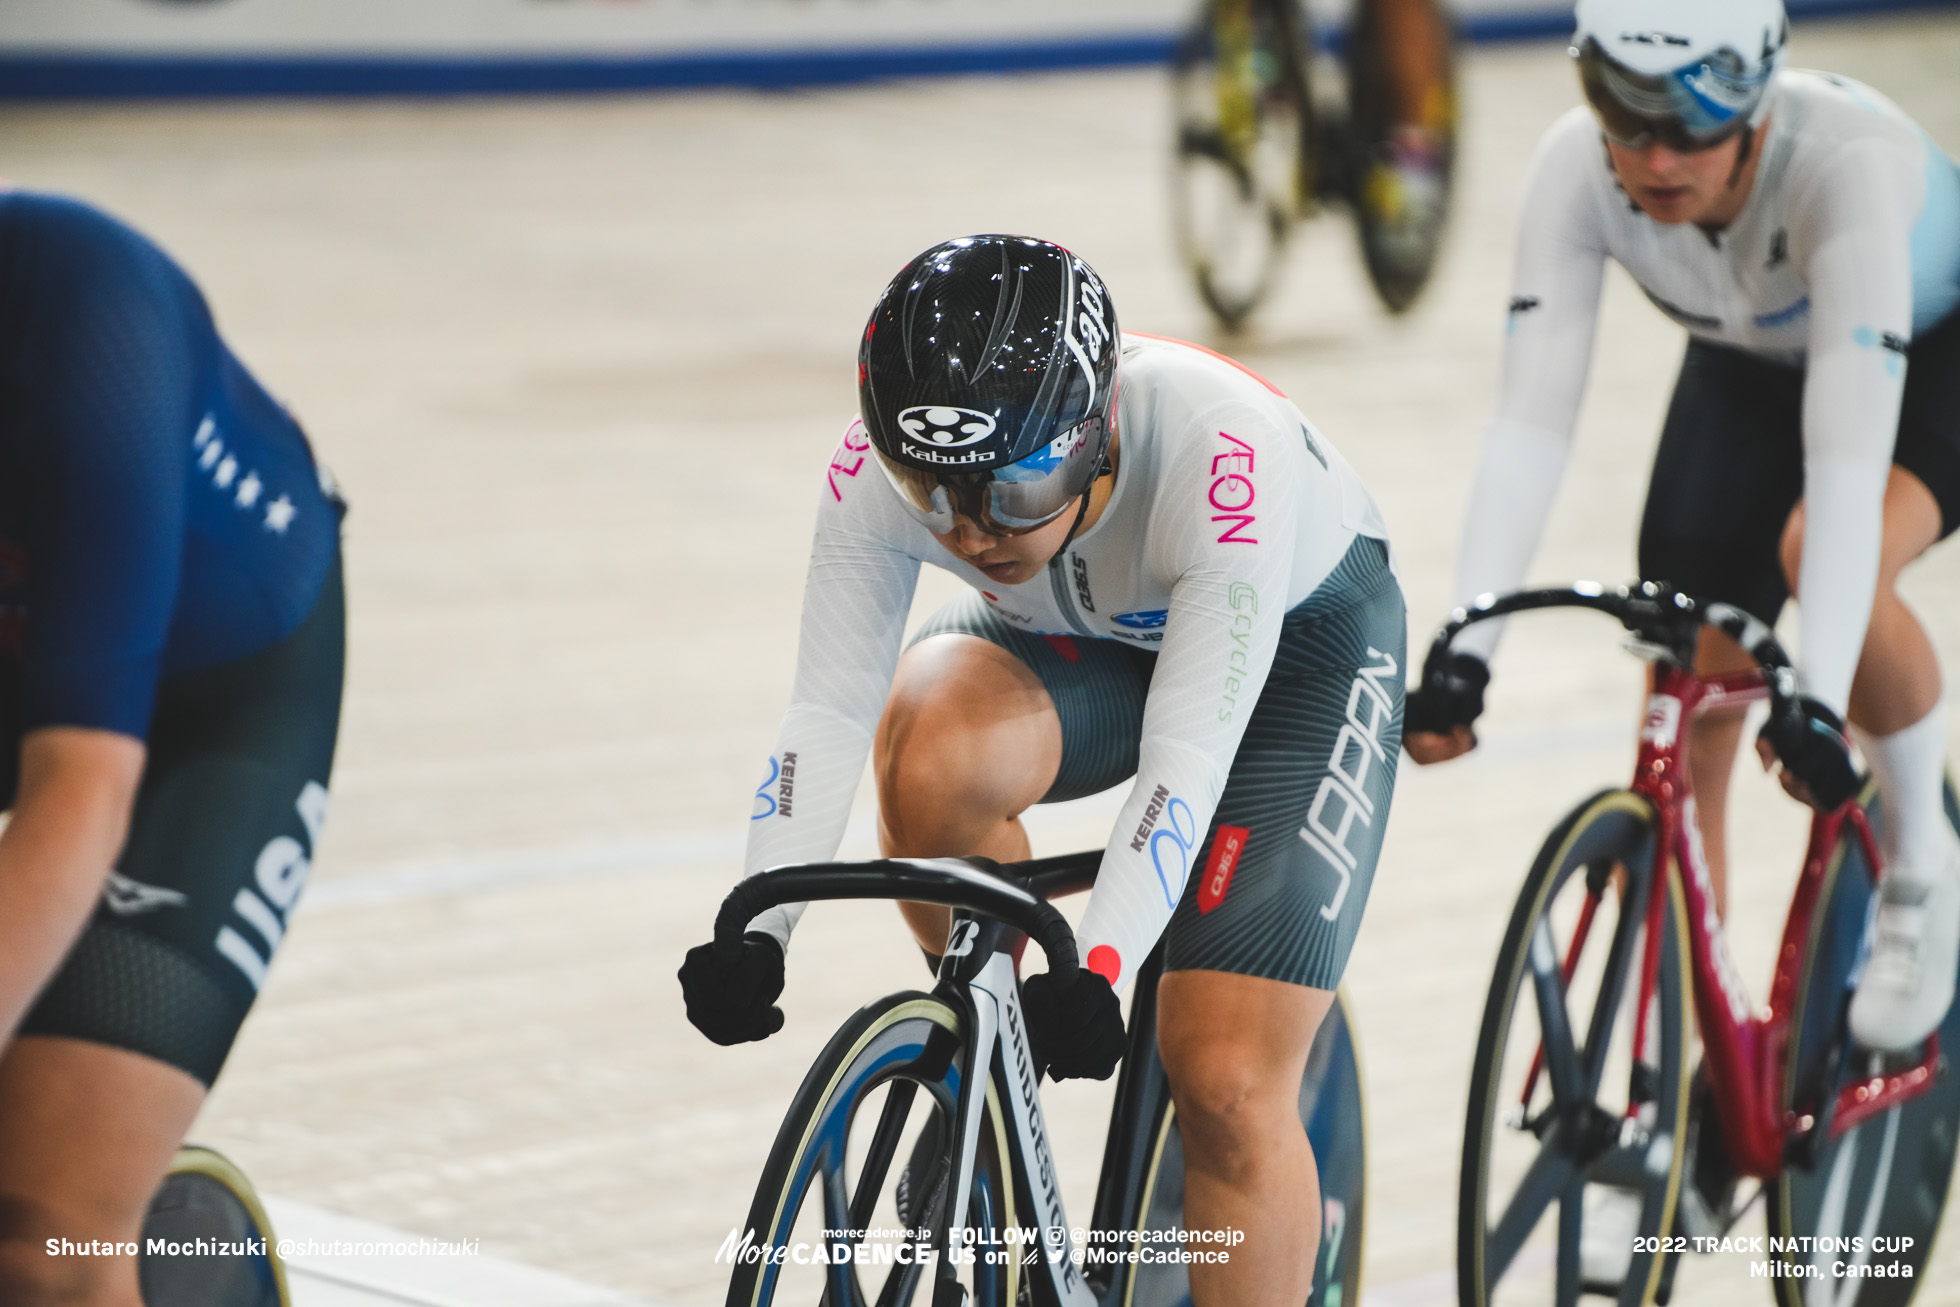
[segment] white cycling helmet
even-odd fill
[[[1608,138],[1620,144],[1639,148],[1653,141],[1684,152],[1705,149],[1761,122],[1771,77],[1783,61],[1788,27],[1782,0],[1577,0],[1572,56],[1578,61],[1585,94]]]

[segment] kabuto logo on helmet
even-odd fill
[[[902,410],[898,416],[898,425],[912,444],[934,449],[953,448],[974,444],[994,434],[997,425],[992,415],[973,409],[948,405],[917,405]]]

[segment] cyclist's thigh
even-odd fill
[[[1208,970],[1166,972],[1158,984],[1157,1043],[1182,1115],[1211,1112],[1226,1117],[1247,1097],[1278,1097],[1289,1114],[1294,1111],[1315,1034],[1335,1000],[1333,992],[1259,977]]]
[[[1783,526],[1802,493],[1802,371],[1757,358],[1738,350],[1691,339],[1675,387],[1656,456],[1640,530],[1638,564],[1642,578],[1664,581],[1699,597],[1729,602],[1773,624],[1789,596],[1778,555]]]
[[[1165,971],[1211,970],[1276,980],[1320,990],[1336,988],[1358,929],[1384,834],[1399,755],[1406,662],[1406,611],[1383,544],[1361,536],[1328,583],[1288,614],[1271,674],[1249,720],[1209,834],[1167,934]]]
[[[1931,493],[1940,511],[1939,539],[1960,528],[1960,309],[1916,337],[1911,347],[1893,460],[1895,464],[1914,474]]]
[[[966,634],[984,639],[1012,654],[1037,677],[1049,696],[1061,728],[1062,750],[1058,773],[1040,802],[1058,802],[1094,793],[1120,783],[1135,772],[1144,703],[1156,655],[1109,640],[1038,634],[1014,628],[991,609],[977,592],[969,590],[949,601],[915,634],[913,645],[940,634]]]
[[[88,1301],[83,1290],[118,1278],[133,1279],[133,1258],[49,1257],[47,1239],[120,1243],[136,1239],[149,1201],[204,1100],[205,1087],[183,1071],[146,1056],[98,1043],[27,1035],[14,1041],[0,1060],[0,1302],[66,1292]]]
[[[207,1087],[215,1078],[264,980],[308,871],[322,820],[338,722],[344,639],[339,567],[335,565],[310,616],[287,638],[244,659],[166,678],[160,686],[149,739],[149,753],[125,848],[90,922],[22,1025],[22,1033],[75,1039],[136,1053],[176,1068]]]

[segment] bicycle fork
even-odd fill
[[[953,938],[968,945],[962,953],[948,952],[941,987],[951,980],[967,1013],[967,1074],[962,1078],[956,1110],[955,1167],[944,1245],[949,1253],[936,1272],[934,1307],[961,1302],[955,1253],[965,1242],[970,1194],[989,1075],[999,1079],[1011,1128],[1010,1158],[1002,1158],[1004,1178],[1028,1196],[1038,1230],[1038,1254],[1021,1268],[1050,1289],[1046,1297],[1060,1307],[1095,1307],[1095,1297],[1084,1281],[1081,1265],[1072,1259],[1069,1227],[1038,1093],[1039,1075],[1028,1040],[1012,956],[1005,945],[1011,931],[995,922],[973,921],[976,930],[962,938],[961,914],[956,914]],[[1007,1255],[1022,1256],[1020,1247],[1009,1246]]]

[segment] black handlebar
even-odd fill
[[[1423,685],[1443,687],[1451,643],[1464,629],[1479,622],[1527,610],[1566,607],[1590,608],[1615,618],[1641,641],[1660,650],[1665,658],[1682,667],[1692,668],[1700,626],[1707,624],[1725,632],[1756,660],[1763,672],[1773,715],[1780,716],[1798,712],[1796,672],[1771,629],[1757,618],[1727,603],[1703,601],[1653,581],[1611,588],[1580,581],[1569,586],[1519,591],[1501,596],[1481,596],[1470,608],[1457,608],[1433,640],[1424,662]]]
[[[715,919],[715,943],[725,948],[739,944],[750,922],[763,911],[785,903],[856,899],[888,899],[927,902],[972,910],[1008,923],[1039,944],[1058,978],[1075,972],[1080,967],[1071,927],[1044,897],[1087,886],[1101,857],[1099,851],[1003,865],[982,858],[882,859],[864,862],[788,865],[765,870],[740,881],[726,897]]]

